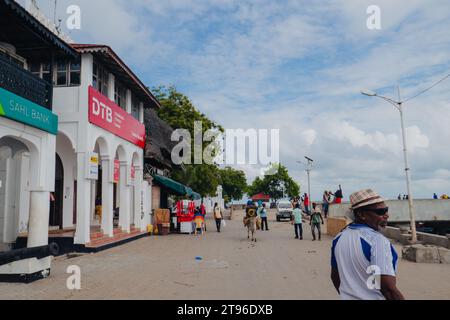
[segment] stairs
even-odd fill
[[[98,252],[112,247],[118,245],[140,238],[146,235],[146,232],[142,232],[138,229],[131,227],[130,234],[120,229],[114,229],[114,235],[112,238],[105,235],[100,231],[98,232],[91,233],[91,242],[84,247],[89,251]]]

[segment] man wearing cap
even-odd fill
[[[331,262],[332,268],[331,279],[342,300],[404,300],[402,293],[396,288],[396,279],[398,255],[389,241],[378,231],[380,227],[386,227],[389,216],[388,209],[383,198],[371,189],[356,192],[350,196],[351,208],[355,216],[355,223],[351,224],[334,239],[332,246],[332,257]]]

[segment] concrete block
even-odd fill
[[[420,244],[416,244],[411,246],[407,246],[402,249],[402,255],[403,259],[414,262],[421,263],[441,263],[438,247]]]
[[[448,248],[449,246],[449,240],[447,237],[438,235],[425,233],[419,232],[417,232],[417,238],[422,242],[427,244],[434,245],[441,247]]]
[[[402,250],[402,255],[403,259],[414,262],[419,263],[441,263],[438,247],[434,246],[425,245],[419,244],[415,244],[417,245],[405,246]]]
[[[334,237],[338,234],[348,225],[352,222],[352,221],[344,217],[340,218],[330,217],[327,220],[327,234],[333,237]]]
[[[439,255],[440,259],[440,263],[445,264],[450,264],[450,250],[445,248],[438,248]]]

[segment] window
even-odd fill
[[[55,86],[75,86],[80,85],[81,81],[81,64],[79,60],[75,61],[61,61],[57,62],[56,66],[55,75]],[[50,77],[50,64],[41,64],[41,78],[45,79]]]
[[[69,72],[70,76],[70,82],[69,80],[70,85],[79,85],[81,82],[81,65],[80,61],[70,62],[70,68]]]
[[[139,120],[139,105],[140,105],[139,101],[135,95],[133,93],[132,95],[132,103],[131,114],[135,119]]]
[[[26,68],[27,63],[25,59],[22,57],[7,49],[0,45],[0,55],[1,55],[6,58],[13,63],[23,68]]]
[[[68,83],[68,64],[65,62],[59,62],[57,63],[56,76],[56,86],[66,86]]]
[[[115,103],[123,109],[126,110],[126,90],[116,78],[115,85],[115,93],[114,97],[115,99]]]
[[[49,83],[52,83],[51,68],[50,63],[45,63],[41,64],[41,72],[40,77]]]
[[[29,66],[29,71],[39,78],[44,79],[44,80],[49,83],[53,83],[52,82],[50,63],[30,63]]]
[[[93,70],[93,87],[96,89],[105,96],[108,96],[108,84],[109,76],[107,71],[96,63],[94,63]]]

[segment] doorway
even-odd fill
[[[64,171],[62,161],[59,155],[56,153],[55,168],[55,192],[51,193],[50,198],[50,212],[49,223],[50,227],[58,227],[60,230],[63,229],[63,204],[64,182]]]

